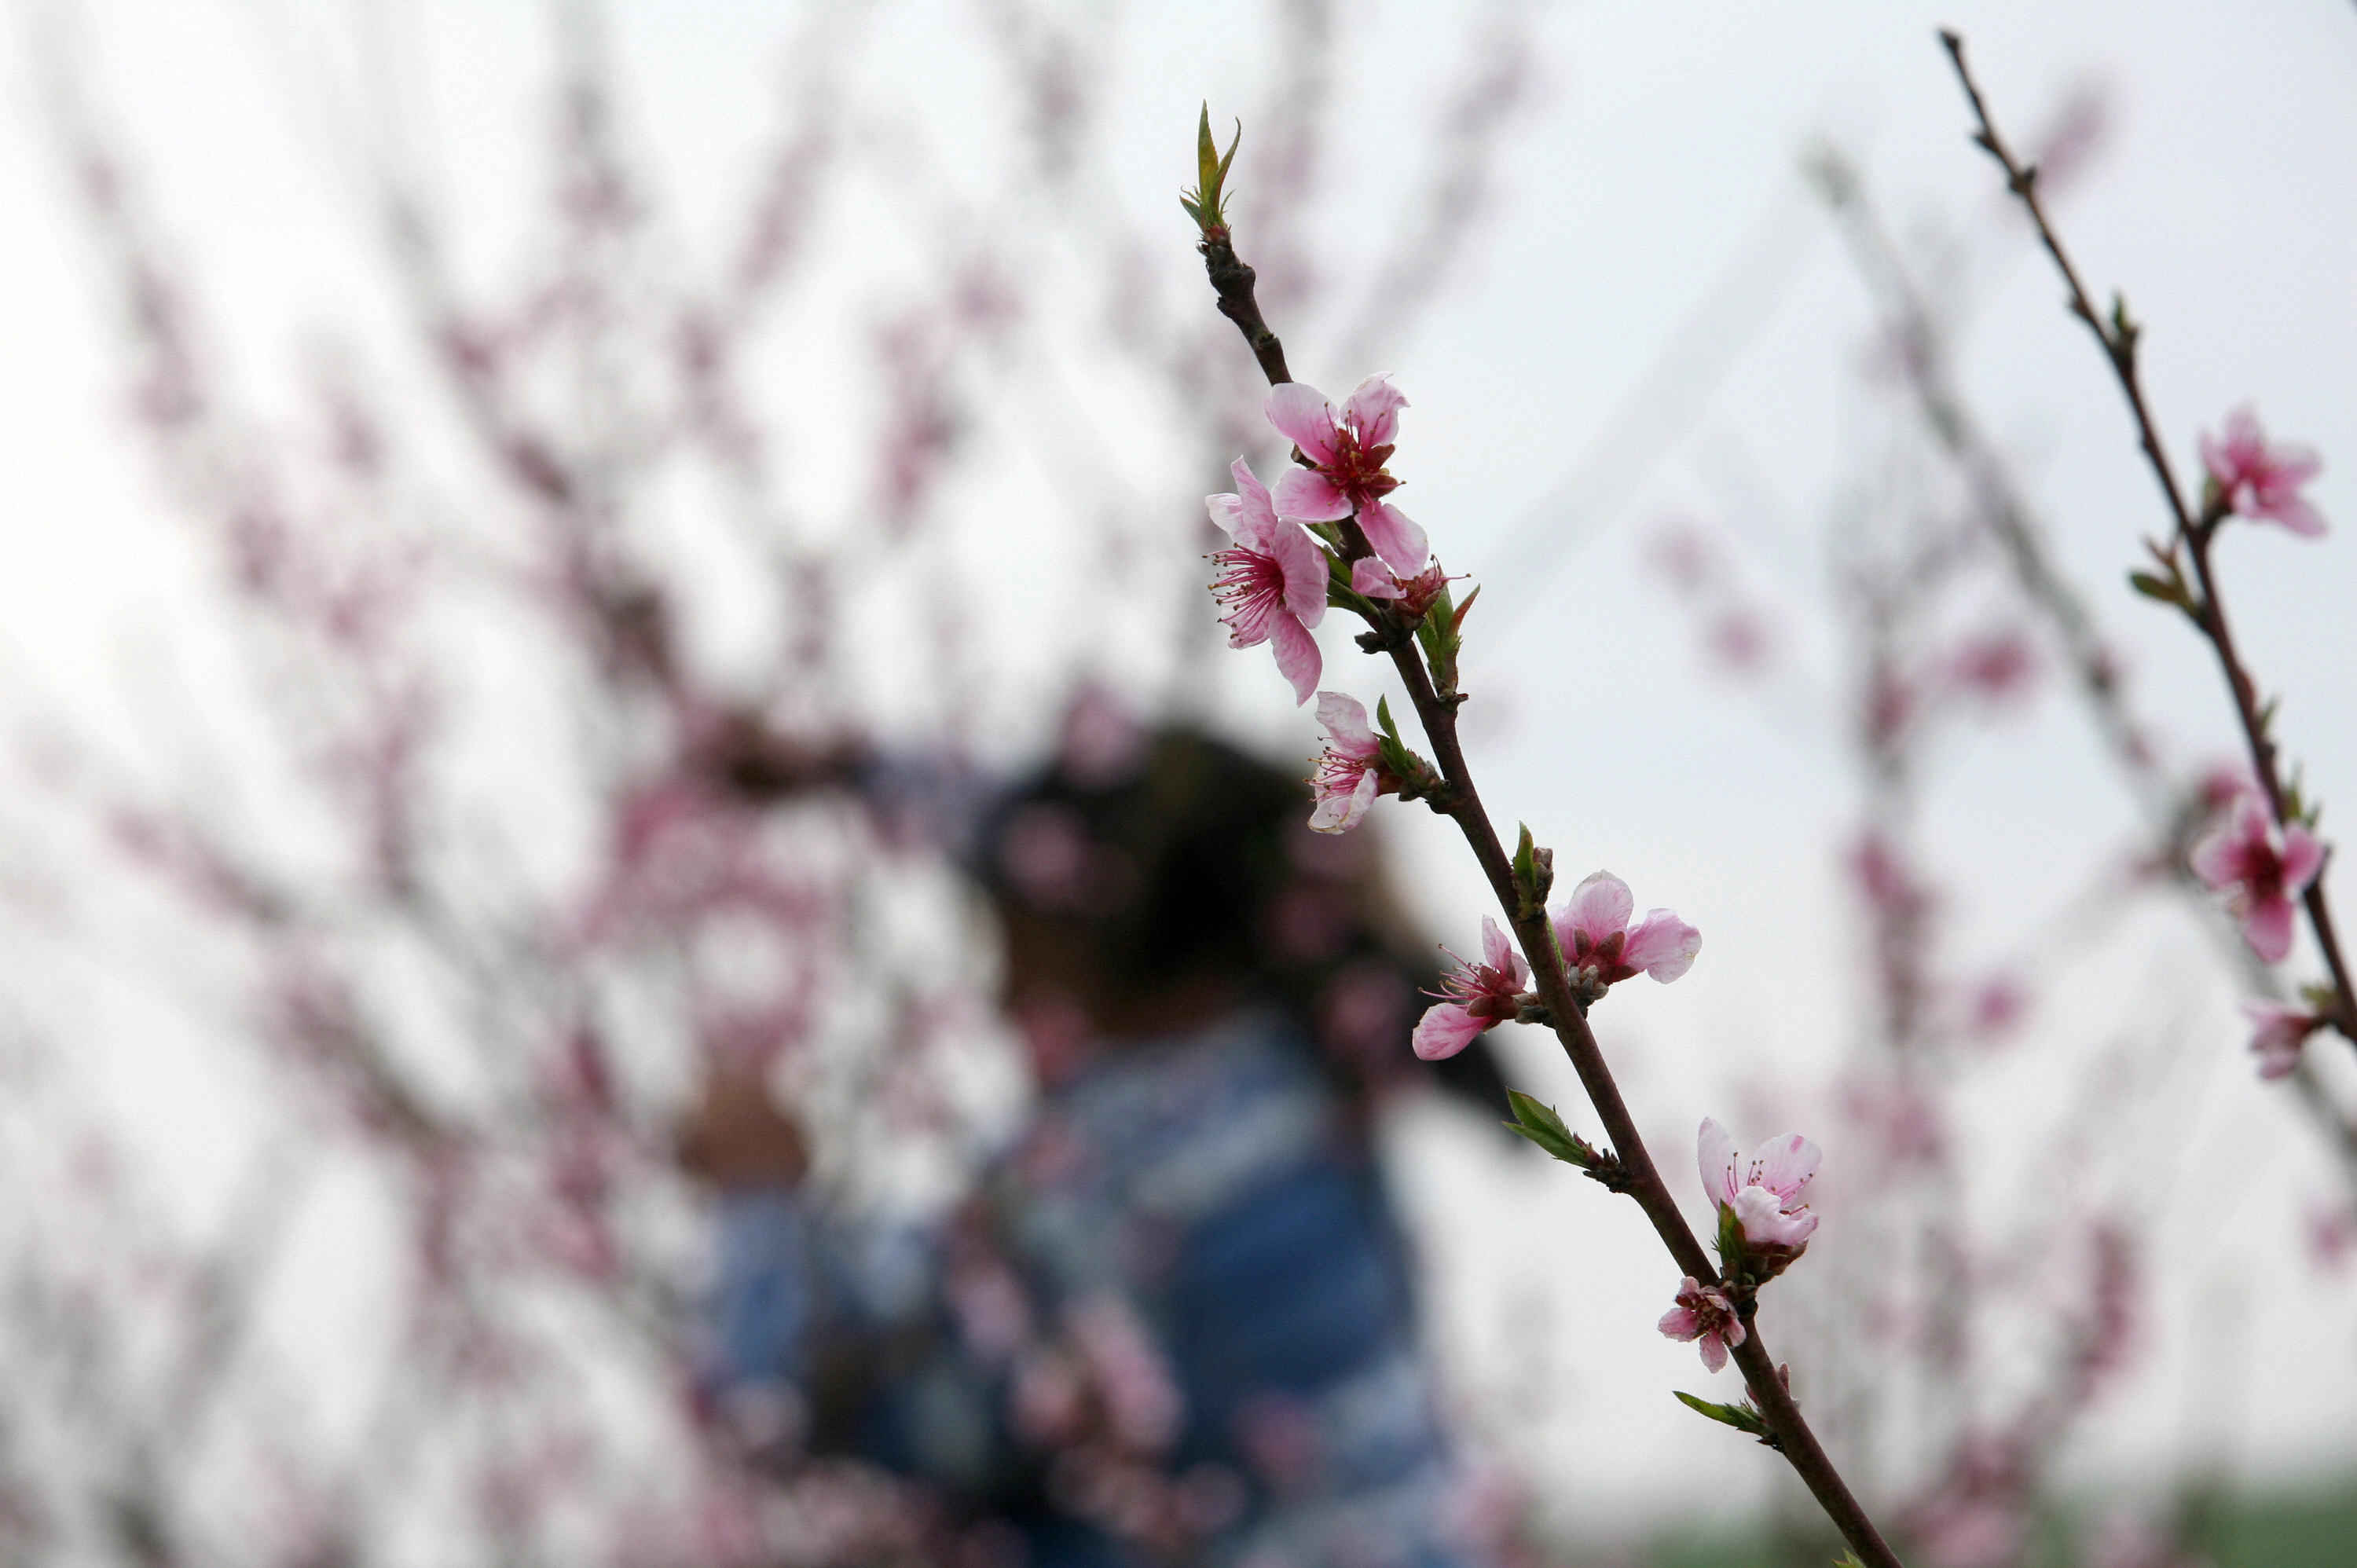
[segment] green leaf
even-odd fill
[[[2154,574],[2139,571],[2131,573],[2128,579],[2133,590],[2146,596],[2165,603],[2180,606],[2186,604],[2186,594],[2181,583],[2164,578]]]
[[[1456,607],[1449,620],[1451,633],[1461,638],[1461,628],[1466,617],[1481,590],[1480,585],[1476,584],[1464,601]]]
[[[1708,1418],[1753,1436],[1765,1439],[1770,1435],[1769,1428],[1759,1413],[1748,1406],[1716,1403],[1681,1391],[1673,1391],[1676,1398],[1684,1404]]]
[[[1740,1222],[1733,1205],[1722,1202],[1718,1206],[1718,1219],[1716,1237],[1716,1246],[1724,1265],[1732,1272],[1745,1254],[1746,1244]]]
[[[1400,740],[1396,725],[1388,707],[1387,696],[1379,696],[1377,716],[1379,728],[1383,733],[1396,742]]]
[[[1854,1551],[1846,1551],[1843,1557],[1832,1563],[1831,1568],[1866,1568],[1857,1556]]]
[[[1203,231],[1224,227],[1224,182],[1241,140],[1241,122],[1237,123],[1236,134],[1224,156],[1220,154],[1211,133],[1205,102],[1199,120],[1198,154],[1198,185],[1181,195],[1182,206]]]
[[[1584,1169],[1594,1166],[1597,1152],[1582,1139],[1571,1133],[1553,1108],[1512,1089],[1507,1093],[1517,1121],[1503,1123],[1555,1158]]]

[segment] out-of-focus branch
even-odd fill
[[[2008,188],[2020,203],[2067,286],[2067,306],[2095,338],[2128,406],[2148,466],[2162,493],[2173,527],[2171,553],[2182,546],[2192,562],[2200,595],[2186,608],[2212,649],[2227,682],[2259,786],[2278,825],[2292,825],[2275,743],[2267,733],[2271,716],[2255,681],[2237,652],[2212,566],[2211,549],[2217,527],[2226,515],[2222,497],[2197,514],[2190,509],[2157,429],[2141,381],[2137,350],[2141,330],[2117,295],[2108,317],[2098,309],[2040,199],[2036,166],[2018,161],[1996,127],[1965,59],[1964,41],[1953,31],[1940,34],[1978,124],[1973,139],[2003,168]],[[2343,1036],[2357,1045],[2357,997],[2337,937],[2321,868],[2303,894],[2302,904],[2336,991],[2326,1017]]]

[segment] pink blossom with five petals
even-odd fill
[[[1279,516],[1269,493],[1241,457],[1231,466],[1239,492],[1206,497],[1208,515],[1236,542],[1211,557],[1222,572],[1211,586],[1235,650],[1270,642],[1279,669],[1294,687],[1297,702],[1307,703],[1322,671],[1322,658],[1309,629],[1320,622],[1327,607],[1328,569],[1326,553],[1291,516]]]
[[[1455,1056],[1494,1024],[1515,1016],[1520,1012],[1522,993],[1529,984],[1530,973],[1523,958],[1491,917],[1483,918],[1483,961],[1476,965],[1450,952],[1456,968],[1442,978],[1442,1001],[1428,1009],[1413,1032],[1412,1049],[1424,1060],[1439,1060]]]
[[[1748,1334],[1729,1298],[1717,1288],[1702,1286],[1693,1276],[1683,1278],[1674,1308],[1660,1319],[1658,1328],[1663,1336],[1683,1342],[1699,1341],[1699,1352],[1707,1369],[1715,1373],[1725,1368],[1729,1349],[1743,1344]]]
[[[1801,1197],[1822,1162],[1822,1150],[1798,1133],[1779,1136],[1760,1146],[1746,1164],[1738,1161],[1731,1134],[1714,1118],[1705,1118],[1698,1132],[1698,1165],[1705,1192],[1719,1209],[1733,1208],[1747,1243],[1756,1248],[1800,1250],[1813,1233],[1819,1220]]]
[[[1313,831],[1328,833],[1345,832],[1361,819],[1383,786],[1379,741],[1370,727],[1363,705],[1345,693],[1320,692],[1316,716],[1329,736],[1310,780],[1315,805],[1308,825]]]
[[[2280,829],[2264,798],[2253,791],[2239,799],[2227,822],[2198,843],[2188,856],[2190,868],[2212,891],[2228,893],[2227,910],[2239,923],[2253,951],[2269,964],[2281,962],[2290,951],[2295,918],[2295,903],[2317,875],[2323,859],[2322,844],[2298,822]]]
[[[2203,433],[2200,442],[2201,457],[2230,513],[2273,521],[2299,535],[2313,537],[2326,532],[2324,518],[2298,491],[2320,468],[2320,460],[2313,449],[2302,445],[2267,443],[2252,408],[2246,404],[2229,414],[2222,441]]]
[[[1608,872],[1597,871],[1579,884],[1566,905],[1550,916],[1572,979],[1605,987],[1644,972],[1662,983],[1673,982],[1686,973],[1699,950],[1700,933],[1667,909],[1652,909],[1641,922],[1631,925],[1634,899],[1628,885]]]
[[[1360,383],[1339,413],[1316,388],[1295,381],[1273,387],[1265,406],[1268,420],[1297,446],[1313,467],[1288,470],[1276,485],[1276,506],[1285,515],[1310,521],[1335,521],[1355,515],[1370,546],[1397,573],[1413,575],[1424,566],[1429,552],[1425,531],[1383,499],[1400,483],[1383,467],[1394,448],[1397,412],[1407,401],[1379,373]]]

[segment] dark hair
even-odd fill
[[[1363,1111],[1376,1090],[1415,1073],[1430,1074],[1449,1091],[1505,1116],[1504,1082],[1482,1043],[1444,1064],[1419,1064],[1408,1050],[1408,1035],[1438,973],[1437,950],[1415,937],[1388,892],[1370,827],[1339,838],[1308,832],[1309,792],[1299,779],[1197,730],[1170,725],[1140,736],[1113,757],[1068,758],[1004,799],[984,822],[975,867],[985,886],[1009,918],[1045,925],[1075,949],[1098,984],[1130,994],[1218,974],[1291,1013],[1347,1103]]]

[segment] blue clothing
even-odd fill
[[[989,1176],[963,1222],[929,1240],[932,1288],[882,1310],[849,1238],[813,1220],[799,1198],[782,1192],[738,1195],[724,1203],[718,1333],[724,1380],[779,1380],[805,1389],[864,1335],[878,1376],[862,1391],[849,1444],[866,1457],[932,1481],[962,1507],[1002,1517],[1024,1532],[1034,1568],[1122,1563],[1135,1557],[1118,1520],[1089,1516],[1087,1466],[1058,1445],[1143,1456],[1203,1507],[1182,1551],[1189,1562],[1309,1568],[1452,1568],[1438,1526],[1453,1480],[1416,1347],[1407,1256],[1374,1169],[1340,1139],[1331,1096],[1293,1026],[1276,1013],[1248,1013],[1197,1033],[1113,1050],[1045,1100],[1021,1144]],[[1100,1377],[1111,1439],[1060,1437],[1049,1371],[1076,1364]],[[1019,1310],[977,1309],[997,1300],[974,1282],[1017,1281]]]

